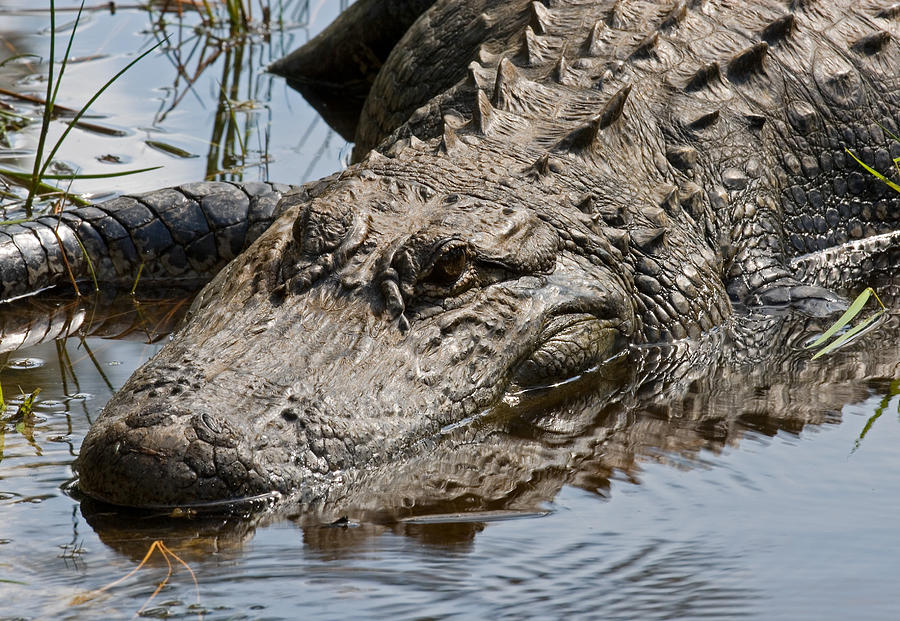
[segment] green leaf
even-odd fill
[[[812,358],[813,360],[832,351],[840,346],[849,339],[860,332],[872,323],[872,322],[885,313],[885,310],[879,310],[872,316],[863,322],[855,326],[842,335],[823,349],[815,354]]]
[[[863,162],[855,155],[849,149],[845,148],[845,150],[855,160],[870,173],[896,191],[900,193],[900,185],[889,180],[883,175]]]
[[[806,349],[818,347],[829,339],[842,328],[858,315],[871,295],[875,292],[870,286],[864,290],[854,301],[850,306],[830,328],[812,343],[805,346]]]

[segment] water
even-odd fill
[[[74,307],[46,299],[0,317],[3,328],[0,381],[13,414],[17,392],[39,389],[33,417],[2,426],[0,476],[0,618],[125,618],[134,617],[229,619],[464,618],[693,619],[896,619],[900,613],[900,543],[895,530],[900,508],[900,421],[898,319],[894,316],[866,339],[814,366],[795,346],[808,326],[767,332],[768,318],[751,330],[782,344],[782,361],[691,366],[653,371],[654,351],[640,354],[657,397],[616,405],[557,407],[533,429],[525,425],[484,441],[491,455],[512,455],[509,470],[483,460],[477,483],[460,478],[457,498],[396,509],[395,516],[427,519],[353,521],[346,528],[299,517],[265,514],[251,518],[165,520],[83,506],[68,490],[72,463],[92,419],[133,370],[162,346],[167,328],[185,306],[173,298],[164,302]],[[126,137],[102,137],[75,131],[61,158],[88,169],[104,169],[94,154],[116,153],[137,166],[167,164],[161,171],[120,180],[82,183],[78,191],[137,190],[201,178],[212,160],[204,140],[215,134],[217,80],[230,73],[219,63],[160,120],[179,87],[170,62],[160,56],[140,78],[133,78],[94,106],[105,115],[96,122],[126,129]],[[311,28],[296,28],[258,44],[240,78],[241,89],[260,82],[259,127],[270,127],[268,174],[277,181],[324,175],[339,167],[344,146],[298,97],[259,69],[332,18],[338,3],[322,3]],[[73,102],[151,39],[146,12],[121,7],[114,15],[95,11],[77,38],[75,55],[107,54],[69,68]],[[11,13],[12,1],[0,3],[0,32],[22,49],[46,48],[46,14]],[[416,463],[398,468],[386,485],[413,494],[428,469]],[[202,157],[177,160],[146,145],[146,137],[160,135]],[[151,600],[169,570],[159,552],[132,574],[157,539],[189,566],[197,580],[171,555],[172,574]],[[37,78],[20,68],[2,79],[19,90]],[[81,333],[8,352],[13,343],[31,343],[61,331]],[[14,136],[13,150],[34,148],[31,130]],[[307,19],[298,3],[285,4],[295,23]],[[444,463],[464,463],[468,456],[458,451],[447,455]],[[262,166],[245,169],[245,180],[265,176]]]

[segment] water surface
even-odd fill
[[[891,317],[867,338],[819,363],[798,349],[806,335],[820,328],[800,322],[779,331],[777,318],[761,318],[753,329],[782,345],[774,360],[753,360],[752,349],[742,347],[746,360],[705,366],[704,346],[728,348],[728,335],[711,335],[706,343],[677,345],[692,356],[650,350],[635,353],[644,374],[635,393],[611,402],[574,400],[502,426],[502,433],[475,426],[484,455],[451,444],[442,464],[469,464],[437,501],[422,490],[441,470],[428,460],[397,465],[389,478],[377,471],[354,503],[388,507],[383,516],[361,510],[344,526],[289,513],[215,519],[163,519],[84,505],[68,490],[72,463],[91,421],[136,367],[160,348],[166,331],[185,303],[175,300],[71,305],[53,299],[31,302],[0,317],[3,328],[0,381],[13,414],[18,393],[40,388],[33,417],[0,427],[0,618],[128,618],[138,614],[154,618],[257,619],[436,618],[723,619],[896,619],[900,613],[900,544],[895,523],[900,512],[900,380],[897,317]],[[171,32],[189,71],[206,66],[192,85],[174,69],[172,50],[151,57],[96,104],[97,123],[124,131],[122,137],[74,131],[59,159],[86,171],[163,164],[164,168],[148,175],[75,184],[77,191],[100,193],[142,190],[206,177],[302,181],[339,169],[345,146],[283,82],[261,72],[266,63],[307,38],[337,13],[338,3],[284,2],[285,21],[296,26],[239,50],[195,33],[196,16],[188,12]],[[61,102],[75,106],[130,58],[160,38],[145,10],[90,12],[77,35],[74,55],[85,60],[69,67]],[[31,3],[0,1],[0,35],[18,51],[46,52],[47,12],[12,11]],[[256,102],[235,116],[250,148],[240,170],[220,106],[221,85],[236,86],[237,99]],[[5,67],[0,86],[21,92],[40,91],[44,65]],[[189,565],[197,580],[171,556],[174,573],[154,598],[150,597],[166,577],[167,565],[159,553],[131,577],[99,591],[134,570],[157,539]],[[35,129],[13,135],[1,153],[2,165],[25,165],[35,142]],[[181,158],[147,144],[158,139],[198,156]],[[71,330],[71,337],[14,349]],[[97,158],[110,153],[125,163],[111,165]],[[24,113],[30,104],[1,97]],[[683,361],[676,369],[659,362],[668,357]],[[509,466],[491,458],[512,455]]]

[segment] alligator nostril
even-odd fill
[[[282,411],[281,415],[283,419],[290,422],[295,422],[298,418],[298,414],[292,408],[287,408]]]

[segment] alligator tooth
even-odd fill
[[[769,48],[769,44],[764,41],[747,48],[743,50],[733,57],[728,66],[729,79],[744,79],[750,74],[754,72],[762,71],[764,67],[763,62]]]
[[[692,168],[696,165],[698,153],[693,147],[682,145],[676,145],[667,148],[666,153],[666,157],[671,164],[677,169],[684,171]]]
[[[535,1],[529,5],[530,15],[530,19],[529,23],[535,33],[542,35],[547,34],[551,23],[550,12],[542,3]]]
[[[658,42],[659,34],[656,30],[640,42],[630,56],[634,58],[647,58],[651,56]]]
[[[622,116],[625,103],[632,89],[632,85],[628,84],[621,89],[616,94],[615,93],[605,105],[598,117],[599,125],[599,129],[603,129],[610,125]]]
[[[851,46],[856,51],[868,55],[874,55],[881,51],[891,40],[891,34],[886,31],[879,31],[874,33],[864,36],[856,40]]]
[[[683,1],[677,3],[666,15],[663,19],[659,27],[661,29],[667,29],[675,26],[683,20],[686,15],[687,7],[687,3]]]
[[[775,20],[765,27],[760,34],[761,39],[771,44],[783,40],[792,34],[796,26],[796,17],[792,14],[788,14]]]
[[[496,121],[496,112],[484,91],[479,89],[476,94],[476,101],[473,110],[473,123],[484,136],[489,133]]]
[[[536,66],[544,63],[546,55],[548,51],[548,47],[545,41],[535,33],[531,26],[526,26],[524,30],[522,49],[523,53],[527,59],[529,66]]]
[[[704,66],[697,70],[685,86],[685,91],[697,91],[709,86],[712,81],[720,79],[720,66],[718,62],[713,62]]]
[[[521,77],[513,63],[504,57],[500,62],[497,68],[493,101],[493,105],[497,108],[506,110],[510,110],[510,102],[515,96],[517,86],[521,81]]]

